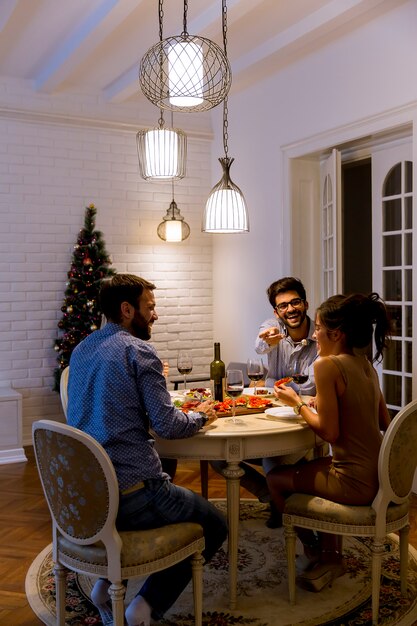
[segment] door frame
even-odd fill
[[[297,142],[281,146],[283,157],[283,196],[284,258],[289,259],[290,271],[294,266],[294,251],[295,247],[293,243],[294,227],[293,215],[295,210],[293,198],[294,188],[292,177],[292,169],[294,158],[319,163],[330,155],[333,147],[341,151],[343,161],[363,158],[378,145],[401,140],[405,137],[410,137],[412,145],[413,173],[413,206],[417,208],[417,103],[364,119],[354,123],[332,129]],[[321,258],[314,258],[310,264],[309,275],[301,278],[308,284],[317,284],[317,273],[321,271]],[[417,398],[417,342],[413,342],[413,373],[412,396]],[[417,270],[413,278],[413,292],[416,296],[416,306],[413,306],[413,328],[417,330]],[[417,222],[413,235],[413,266],[417,268]],[[322,294],[316,292],[310,302],[312,310],[320,304]],[[313,242],[312,255],[317,253],[317,242]],[[297,227],[302,229],[303,225],[299,223]],[[301,235],[306,238],[306,232]]]

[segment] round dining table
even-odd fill
[[[227,482],[227,514],[229,530],[228,544],[230,609],[236,608],[237,595],[239,514],[240,498],[240,479],[244,472],[239,465],[241,460],[286,455],[317,447],[321,442],[302,418],[288,415],[287,419],[270,415],[266,413],[256,413],[254,414],[237,416],[235,424],[229,418],[219,418],[209,426],[203,428],[191,438],[174,440],[168,440],[155,437],[156,447],[161,457],[195,460],[225,460],[227,465],[223,472]]]

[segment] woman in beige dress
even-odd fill
[[[374,361],[380,359],[385,348],[390,325],[385,305],[376,293],[367,296],[360,294],[332,296],[316,309],[315,336],[319,358],[315,362],[314,369],[317,393],[313,407],[308,406],[293,389],[284,385],[274,388],[277,398],[293,408],[321,438],[332,445],[332,456],[285,468],[277,468],[268,473],[267,480],[272,499],[278,511],[283,512],[286,498],[294,492],[311,494],[344,504],[366,505],[371,503],[378,490],[378,457],[383,433],[389,424],[390,418],[379,384],[377,373],[368,357],[373,337],[376,349]],[[299,530],[299,536],[304,545],[306,568],[298,578],[298,583],[305,588],[319,592],[329,581],[329,571],[332,579],[344,573],[340,537],[319,532],[318,538],[312,531]]]

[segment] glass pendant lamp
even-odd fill
[[[185,221],[179,210],[174,198],[174,183],[172,183],[172,200],[168,209],[162,221],[157,228],[157,235],[164,241],[173,243],[182,241],[188,238],[190,231],[190,227]]]
[[[203,64],[203,52],[201,44],[191,41],[176,42],[168,49],[169,104],[176,108],[193,108],[199,106],[204,102],[203,93],[203,81],[204,77]]]

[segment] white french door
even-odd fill
[[[385,398],[390,411],[394,414],[412,399],[413,360],[412,356],[413,320],[413,207],[412,146],[409,141],[395,146],[383,146],[373,152],[372,157],[373,254],[373,284],[375,289],[386,302],[392,319],[392,340],[382,362],[379,366],[379,373]]]
[[[372,249],[372,290],[378,292],[386,303],[393,321],[393,336],[383,360],[377,367],[383,392],[392,415],[411,400],[417,393],[417,380],[413,384],[413,375],[417,379],[417,345],[413,349],[413,329],[417,322],[417,309],[413,305],[413,294],[417,288],[417,275],[413,270],[413,257],[417,261],[417,244],[413,218],[412,142],[410,136],[364,148],[360,154],[360,158],[371,157],[372,169],[372,241],[368,241]],[[342,263],[349,263],[349,258],[343,256],[342,241],[343,216],[341,205],[341,154],[334,149],[328,159],[320,161],[320,177],[312,164],[308,170],[303,159],[292,167],[293,218],[298,224],[298,230],[294,228],[292,237],[298,241],[302,225],[306,227],[298,246],[294,245],[293,267],[306,285],[310,294],[314,293],[314,303],[318,304],[331,295],[343,291],[342,278]],[[312,247],[316,240],[312,231],[313,226],[321,225],[318,240],[321,244],[321,249]],[[300,192],[306,187],[312,191],[307,197]],[[347,151],[341,153],[343,158],[350,158],[351,154]],[[314,175],[316,182],[317,196],[314,192]],[[320,275],[321,285],[314,283]],[[310,217],[307,225],[306,214]]]
[[[333,149],[331,155],[320,165],[321,193],[320,207],[321,211],[322,265],[322,286],[323,300],[341,291],[341,256],[342,252],[341,235],[341,155],[337,150]]]

